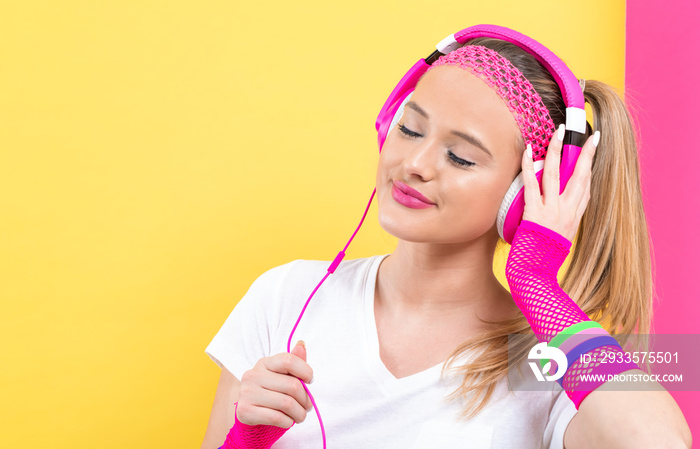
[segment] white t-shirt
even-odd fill
[[[442,364],[398,380],[387,370],[380,358],[374,311],[374,291],[379,264],[387,254],[374,257],[343,261],[314,295],[293,337],[292,346],[299,340],[306,341],[307,361],[314,371],[314,380],[309,388],[318,406],[325,427],[328,449],[424,449],[541,448],[562,449],[564,430],[576,412],[574,405],[557,384],[551,391],[508,391],[507,377],[499,382],[490,403],[473,419],[459,421],[462,400],[447,402],[446,398],[457,386],[440,378]],[[251,286],[205,351],[220,367],[225,367],[238,379],[261,358],[286,351],[287,340],[307,298],[325,274],[330,262],[297,260],[264,272]],[[293,425],[272,448],[278,449],[322,448],[322,438],[317,416],[312,409],[303,423]]]

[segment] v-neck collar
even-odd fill
[[[405,390],[411,390],[418,386],[426,385],[438,381],[443,362],[423,371],[398,379],[387,369],[380,357],[378,335],[374,310],[375,298],[375,291],[379,266],[389,254],[375,257],[370,266],[367,274],[368,278],[365,284],[364,301],[364,317],[367,361],[371,373],[377,382],[387,394],[395,394]]]

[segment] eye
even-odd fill
[[[401,133],[408,137],[413,138],[421,137],[421,135],[407,128],[403,125],[399,124],[397,125]]]
[[[476,165],[475,163],[462,159],[457,156],[450,150],[447,151],[448,156],[453,163],[459,166],[464,167],[470,167]]]
[[[460,167],[470,167],[476,165],[474,162],[468,161],[458,157],[451,150],[447,150],[447,154],[452,163]],[[422,137],[422,135],[409,129],[402,124],[396,124],[402,134],[408,138],[414,138]]]

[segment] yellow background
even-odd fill
[[[382,103],[402,74],[446,35],[476,23],[494,23],[518,29],[547,45],[565,59],[579,77],[599,79],[623,88],[625,1],[442,1],[270,2],[113,0],[112,1],[4,2],[0,10],[0,447],[9,448],[183,448],[200,447],[220,370],[204,353],[205,347],[253,280],[266,269],[296,259],[332,259],[356,227],[373,187],[377,148],[374,121]],[[375,207],[348,254],[349,259],[390,252],[395,241],[378,227]]]

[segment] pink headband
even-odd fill
[[[494,89],[504,101],[512,113],[522,134],[526,146],[531,143],[534,161],[544,159],[551,137],[555,130],[555,126],[541,98],[532,85],[518,69],[509,61],[494,50],[482,46],[472,45],[465,45],[445,55],[439,57],[428,70],[441,65],[450,65],[459,67],[469,71]]]

